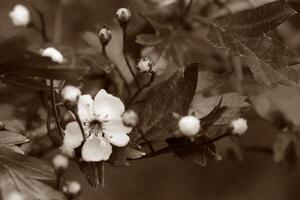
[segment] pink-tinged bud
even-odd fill
[[[241,136],[245,134],[248,129],[247,120],[243,119],[244,118],[240,118],[238,119],[232,120],[230,126],[232,129],[232,134],[236,136]]]
[[[135,111],[132,110],[128,110],[124,112],[122,116],[123,122],[126,126],[133,127],[134,127],[138,124],[138,120],[139,120],[138,116]]]
[[[112,32],[108,27],[104,26],[103,26],[99,29],[98,36],[98,37],[102,45],[105,46],[111,41],[112,37]]]
[[[67,156],[66,158],[66,156],[61,154],[58,154],[54,156],[52,160],[53,165],[56,170],[65,170],[67,169],[69,164],[69,160]]]
[[[190,116],[192,115],[188,116],[185,116],[180,119],[178,124],[180,132],[185,136],[188,137],[194,137],[200,130],[201,129],[200,120],[194,116]]]
[[[152,70],[153,64],[152,60],[146,57],[145,58],[141,58],[138,62],[138,64],[136,66],[139,71],[143,73],[150,73]]]
[[[131,11],[129,9],[125,8],[119,8],[116,13],[117,17],[118,20],[122,28],[123,28],[127,26],[131,18]]]

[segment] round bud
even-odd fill
[[[123,122],[126,126],[133,127],[134,127],[138,124],[138,120],[139,120],[138,116],[135,111],[132,110],[128,110],[124,112],[122,116]]]
[[[240,118],[238,119],[232,120],[230,126],[232,129],[232,133],[233,135],[240,136],[246,133],[247,129],[248,129],[247,120],[243,119],[244,118]]]
[[[61,153],[66,156],[70,158],[73,158],[75,155],[75,151],[73,147],[72,149],[72,146],[65,144],[63,144],[60,148]]]
[[[179,129],[184,136],[191,137],[195,136],[200,130],[201,126],[200,124],[200,120],[194,116],[190,116],[192,115],[188,116],[185,116],[180,119],[178,124],[179,128]]]
[[[61,154],[58,154],[54,156],[52,160],[53,165],[56,170],[63,170],[67,169],[69,164],[69,160],[66,156]]]
[[[41,50],[41,54],[42,56],[52,58],[50,59],[54,62],[56,62],[60,64],[64,62],[64,58],[62,54],[56,49],[52,47],[48,47],[48,48]]]
[[[98,37],[102,45],[105,46],[109,43],[112,38],[112,31],[108,28],[106,26],[102,26],[99,30],[98,35]]]
[[[63,187],[63,192],[67,194],[69,196],[75,197],[80,193],[81,189],[81,184],[79,182],[75,181],[67,181]]]
[[[7,200],[23,200],[24,199],[20,193],[21,192],[15,191],[13,191],[9,193],[8,194],[4,199]]]
[[[9,17],[11,18],[12,22],[15,26],[27,26],[30,22],[30,13],[27,7],[26,7],[23,5],[19,4],[15,6],[13,10],[9,12]]]
[[[140,72],[148,72],[148,73],[152,71],[153,64],[152,60],[146,57],[145,58],[141,58],[138,62],[138,64],[136,66]]]
[[[81,96],[81,92],[79,88],[78,88],[74,86],[68,85],[64,87],[61,91],[61,95],[64,101],[65,102],[71,105],[72,106],[76,105],[80,96]]]
[[[129,9],[125,8],[119,8],[116,13],[117,17],[118,20],[121,26],[122,27],[126,27],[129,21],[130,21],[131,15],[131,11]]]

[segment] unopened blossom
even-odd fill
[[[124,112],[122,116],[123,120],[123,122],[126,126],[135,127],[137,124],[139,119],[138,116],[135,111],[131,110],[128,110]]]
[[[42,56],[51,58],[52,61],[61,64],[64,62],[64,58],[60,51],[59,52],[56,48],[50,47],[47,48],[42,50],[41,49],[41,54]]]
[[[136,66],[139,71],[142,72],[151,72],[153,65],[153,64],[152,60],[146,57],[145,58],[141,58],[138,62],[137,66]]]
[[[189,137],[193,137],[199,132],[201,127],[200,122],[200,120],[194,116],[188,115],[190,116],[185,116],[180,119],[178,124],[180,132],[185,136]]]
[[[12,11],[9,12],[9,17],[11,18],[12,22],[15,26],[27,26],[30,22],[30,13],[27,7],[21,4],[17,4]]]
[[[123,147],[127,145],[130,139],[127,134],[131,132],[132,128],[124,125],[122,119],[122,115],[125,110],[124,105],[120,99],[108,93],[102,89],[95,95],[94,101],[90,95],[81,95],[78,101],[78,114],[84,129],[84,138],[80,128],[78,122],[74,121],[67,124],[63,141],[63,145],[75,148],[79,147],[82,143],[84,141],[81,152],[83,160],[89,162],[107,161],[112,153],[112,145],[119,147]]]
[[[61,91],[61,95],[63,99],[66,103],[70,103],[72,105],[76,105],[80,96],[81,96],[81,92],[79,88],[74,86],[68,85],[64,87]]]
[[[131,17],[131,11],[129,9],[125,8],[119,8],[116,13],[117,17],[118,20],[121,25],[123,24],[124,25],[128,24],[129,21]]]
[[[79,182],[75,181],[67,181],[63,187],[63,192],[67,194],[68,195],[72,196],[76,196],[80,193],[81,189],[81,184]]]
[[[112,32],[108,27],[104,26],[103,26],[99,29],[98,36],[98,37],[102,45],[105,46],[109,43],[112,38]]]
[[[232,134],[235,135],[240,136],[244,134],[245,134],[248,129],[247,120],[243,119],[244,118],[240,118],[238,119],[232,120],[230,125],[232,129]]]
[[[69,164],[69,160],[68,157],[64,156],[66,155],[60,154],[58,154],[54,156],[52,160],[53,165],[56,170],[63,170],[67,169]]]

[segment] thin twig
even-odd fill
[[[50,81],[51,93],[51,99],[52,107],[54,115],[55,121],[57,128],[59,131],[59,133],[62,139],[64,136],[64,134],[63,134],[61,126],[59,121],[59,117],[56,105],[56,97],[53,80]]]
[[[129,102],[129,105],[136,99],[143,90],[149,87],[150,87],[153,82],[155,78],[155,73],[153,72],[151,72],[151,76],[149,80],[145,85],[138,89],[134,95],[132,97]]]
[[[45,19],[43,14],[36,6],[31,0],[26,0],[28,3],[36,13],[38,16],[41,24],[41,28],[40,32],[43,38],[44,42],[48,42],[49,41],[49,37],[48,39],[46,31],[46,26]]]
[[[123,35],[123,52],[124,58],[126,62],[126,64],[131,74],[132,75],[135,82],[138,88],[140,88],[140,83],[139,83],[135,74],[132,68],[128,59],[127,54],[126,48],[127,42],[126,44],[127,36],[126,27],[124,27],[123,29],[122,27]]]

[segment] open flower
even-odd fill
[[[125,109],[124,105],[120,99],[108,93],[102,89],[96,95],[94,101],[90,95],[81,95],[78,101],[78,114],[83,126],[85,133],[85,141],[82,147],[82,160],[89,162],[95,162],[108,160],[112,151],[112,145],[119,147],[123,147],[127,145],[130,139],[127,134],[131,132],[132,128],[128,127],[123,124],[121,115],[122,115]],[[79,147],[84,140],[78,123],[74,121],[67,124],[63,144],[70,147],[75,148]]]

